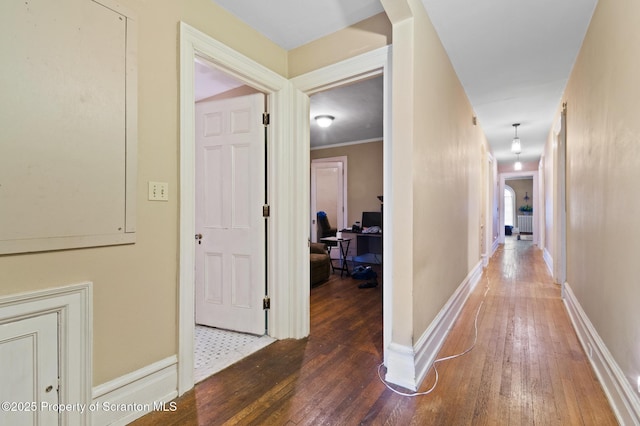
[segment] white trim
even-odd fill
[[[93,426],[112,425],[125,425],[153,411],[175,409],[175,405],[165,404],[177,397],[177,384],[178,380],[177,357],[172,356],[93,388],[93,399],[89,410]]]
[[[495,191],[497,179],[495,173],[495,160],[493,156],[490,152],[486,152],[485,201],[485,223],[483,224],[484,230],[484,240],[482,243],[482,257],[483,267],[487,267],[491,256],[493,255],[493,250],[495,230],[493,227],[494,225],[494,213],[497,207],[495,204]]]
[[[308,176],[308,169],[300,169],[305,155],[290,136],[291,110],[293,103],[291,84],[283,77],[181,21],[180,28],[180,224],[179,315],[178,391],[181,396],[194,386],[194,281],[195,249],[193,236],[195,232],[195,195],[194,190],[195,128],[194,62],[197,56],[205,58],[209,63],[246,84],[268,95],[268,108],[271,115],[271,124],[268,129],[269,148],[267,154],[269,165],[268,170],[269,200],[273,213],[267,224],[269,235],[279,237],[269,239],[267,250],[269,291],[272,301],[268,317],[268,334],[274,338],[304,337],[296,333],[298,317],[293,314],[299,307],[292,296],[297,294],[297,284],[304,282],[304,263],[305,250],[308,265],[308,252],[306,248],[308,229],[306,225],[308,206],[304,206],[300,198],[289,196],[297,193],[298,180],[291,177]],[[306,278],[310,266],[306,265]]]
[[[553,258],[550,253],[545,246],[543,249],[543,258],[550,274],[553,278]]]
[[[492,252],[490,257],[494,255],[500,244],[499,238],[497,238],[497,239],[493,241],[492,248]]]
[[[416,392],[428,373],[439,352],[468,298],[482,277],[483,266],[481,261],[479,261],[452,295],[432,322],[415,344],[413,348],[394,344],[390,344],[385,380]]]
[[[386,365],[387,350],[390,346],[393,314],[392,308],[393,284],[392,274],[393,270],[393,254],[391,248],[391,243],[393,232],[392,224],[393,206],[391,156],[392,137],[391,100],[392,86],[391,88],[392,74],[391,64],[392,46],[385,46],[374,50],[294,78],[291,81],[296,89],[296,96],[295,139],[307,154],[306,160],[297,165],[303,170],[298,175],[301,186],[298,198],[308,210],[310,203],[310,193],[309,174],[310,166],[309,155],[310,149],[309,96],[316,92],[377,75],[383,74],[383,155],[384,159],[383,170],[383,191],[384,195],[383,212],[383,228],[388,238],[383,238],[383,254],[385,266],[383,270],[383,348]],[[301,309],[296,320],[303,324],[308,333],[310,312],[309,307],[309,286],[305,286],[298,296],[293,300]],[[308,278],[308,249],[306,255],[305,273]],[[309,211],[305,216],[300,217],[309,218]],[[306,224],[307,234],[310,227]]]
[[[392,342],[385,350],[387,371],[384,377],[386,381],[414,391],[419,387],[419,382],[416,376],[416,367],[415,363],[416,355],[414,350],[411,346],[402,345]]]
[[[349,142],[338,143],[312,147],[310,149],[311,151],[334,148],[349,146],[354,145],[364,144],[376,142],[382,142],[384,138],[372,138],[374,139],[369,139],[353,141]]]
[[[500,173],[499,177],[500,181],[499,192],[500,190],[499,202],[500,210],[500,227],[499,231],[500,239],[499,237],[500,243],[504,243],[505,239],[504,208],[504,199],[505,181],[508,179],[514,179],[532,177],[533,179],[533,191],[532,196],[535,198],[533,203],[535,207],[533,214],[534,218],[533,223],[533,243],[537,245],[539,233],[538,220],[536,220],[540,214],[545,214],[538,209],[542,204],[539,196],[538,185],[538,171],[523,171],[521,172],[508,172]]]
[[[640,400],[633,388],[618,365],[581,306],[567,282],[563,286],[563,299],[574,328],[586,354],[592,353],[589,360],[609,401],[619,423],[623,425],[640,424]]]
[[[554,272],[552,274],[555,282],[559,284],[565,282],[567,275],[567,254],[566,193],[567,188],[566,181],[566,174],[567,170],[566,163],[566,110],[563,109],[554,127],[554,138],[553,165],[553,202],[552,206],[553,224],[554,229],[553,236]]]
[[[91,396],[92,368],[92,283],[86,282],[80,284],[2,297],[0,299],[0,324],[53,312],[59,312],[59,331],[58,340],[59,344],[60,382],[61,386],[60,403],[83,404],[88,407]],[[70,425],[82,425],[87,424],[88,412],[69,411],[62,414],[61,424]]]

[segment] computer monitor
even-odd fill
[[[381,212],[377,212],[363,212],[362,217],[361,226],[364,228],[375,226],[382,228],[382,216]]]

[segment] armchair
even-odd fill
[[[331,273],[331,261],[325,244],[321,243],[310,243],[310,285],[312,286],[327,280]]]

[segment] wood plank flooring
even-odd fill
[[[574,332],[560,297],[560,287],[552,283],[539,250],[529,242],[511,239],[497,251],[442,348],[440,357],[465,351],[474,341],[474,319],[479,306],[477,343],[469,354],[438,364],[439,381],[434,391],[426,396],[402,397],[386,388],[376,373],[382,358],[382,288],[358,289],[357,281],[334,274],[330,280],[311,291],[311,334],[307,339],[278,341],[197,385],[195,389],[177,399],[177,412],[152,413],[136,421],[134,425],[355,425],[359,424],[412,425],[613,425],[618,424]],[[419,391],[425,391],[432,386],[435,374],[431,371]]]

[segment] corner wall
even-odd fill
[[[481,127],[472,125],[474,113],[454,70],[421,2],[408,0],[401,2],[382,1],[393,22],[394,53],[393,58],[393,201],[394,205],[393,278],[393,343],[398,346],[397,354],[405,360],[398,362],[406,367],[406,356],[427,331],[443,308],[480,262],[482,226],[483,186],[487,180],[482,177],[483,164],[487,161],[482,148],[489,152]],[[408,369],[390,374],[407,375]]]

